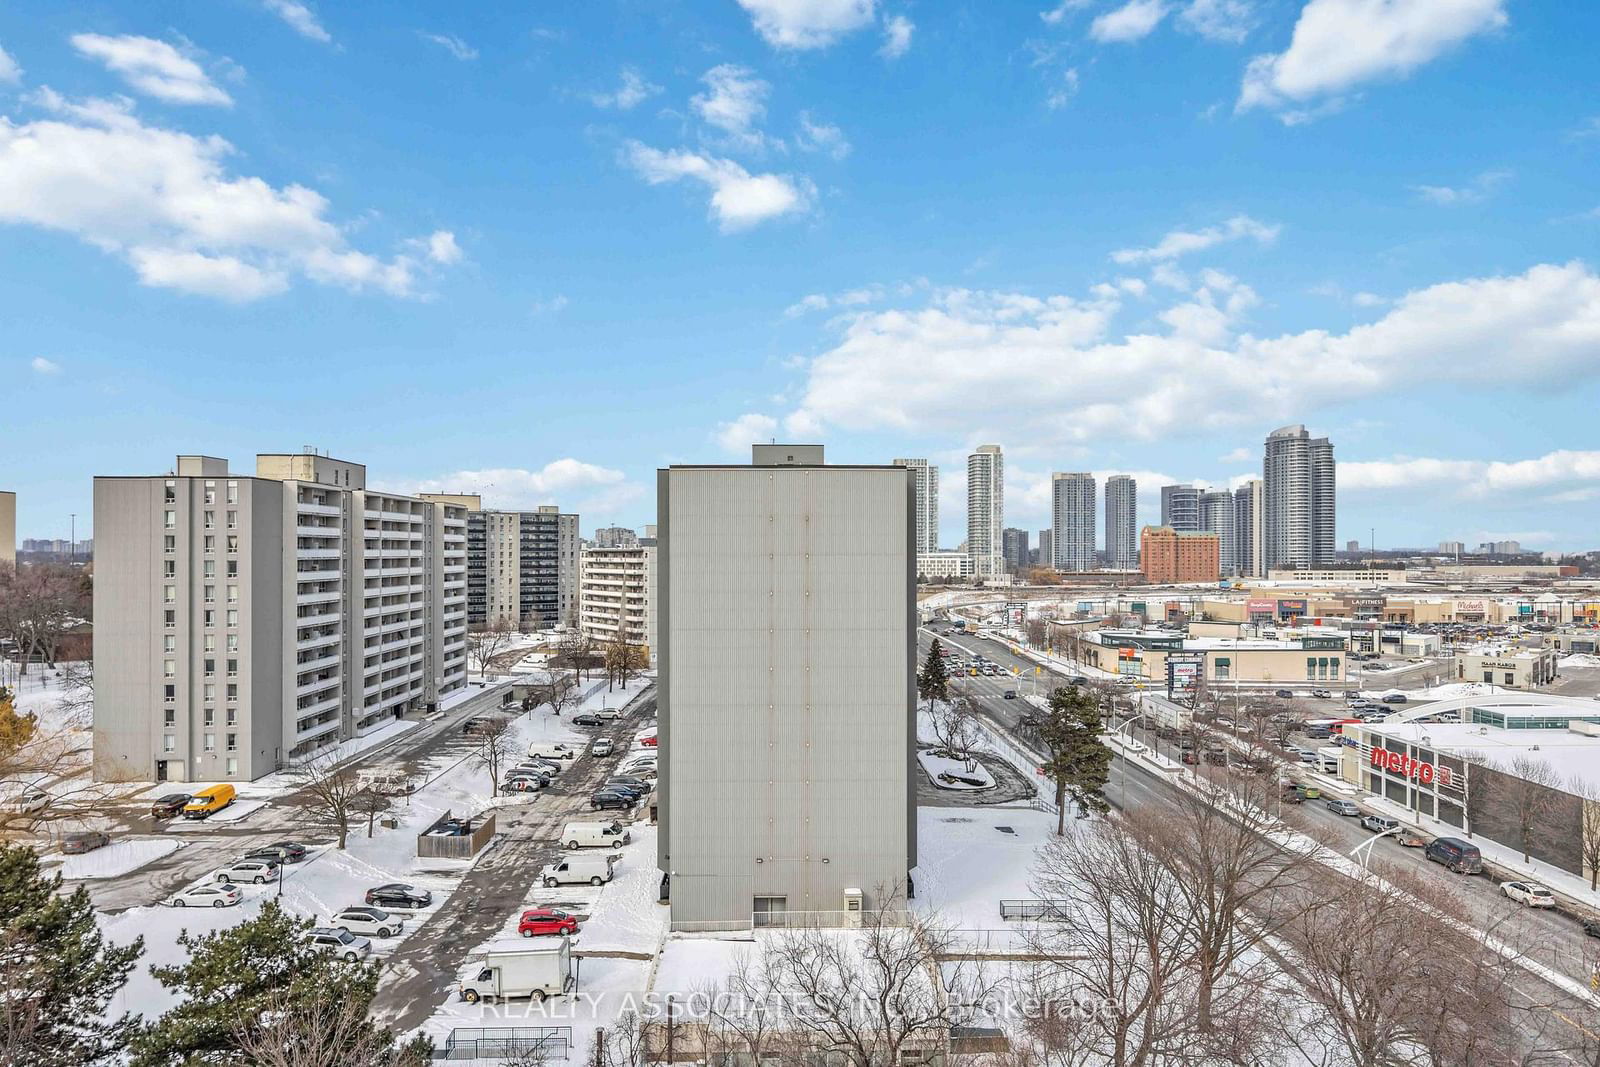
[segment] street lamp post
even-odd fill
[[[1396,826],[1375,835],[1366,841],[1360,843],[1347,854],[1354,859],[1357,852],[1361,853],[1361,865],[1364,873],[1368,872],[1371,850],[1374,844],[1381,838],[1399,833],[1400,827]]]
[[[1126,812],[1126,785],[1129,763],[1126,748],[1120,749],[1122,757],[1122,772],[1119,785],[1119,808]],[[1130,718],[1120,726],[1110,732],[1113,737],[1117,734],[1129,730],[1139,721],[1135,718]],[[1124,739],[1125,743],[1131,743],[1131,735]]]

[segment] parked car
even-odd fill
[[[531,757],[540,757],[553,760],[575,760],[578,754],[576,749],[564,743],[535,741],[530,744],[527,754]]]
[[[1404,694],[1397,693],[1385,695],[1381,698],[1382,702],[1388,704],[1404,704],[1408,702],[1408,697]]]
[[[279,863],[269,859],[255,859],[243,858],[216,872],[213,877],[216,882],[265,884],[279,876]]]
[[[614,744],[610,738],[597,738],[591,744],[590,749],[591,755],[598,757],[603,757],[611,755],[614,750]]]
[[[597,887],[613,878],[612,858],[608,856],[586,856],[568,855],[542,868],[539,876],[545,888],[553,888],[562,884],[577,884],[586,882]]]
[[[14,797],[10,804],[11,811],[15,814],[24,815],[33,814],[41,811],[49,805],[50,797],[44,790],[30,787],[23,790]]]
[[[151,816],[159,820],[175,817],[181,813],[192,798],[189,793],[174,793],[162,796],[152,803],[150,811]]]
[[[110,843],[109,835],[99,831],[85,831],[66,835],[63,839],[62,850],[65,854],[82,854],[102,847]]]
[[[621,710],[617,708],[602,707],[604,708],[594,710],[590,713],[606,722],[610,722],[618,720],[621,716]]]
[[[252,849],[248,855],[251,859],[264,857],[273,859],[277,862],[291,864],[303,862],[310,853],[304,845],[291,841],[281,841]]]
[[[368,938],[355,935],[347,930],[325,927],[319,927],[306,932],[305,939],[310,945],[333,953],[350,962],[356,962],[370,954],[371,942]]]
[[[489,729],[495,720],[482,717],[470,717],[462,723],[462,733],[466,735],[472,735]]]
[[[605,720],[595,713],[586,712],[574,716],[570,721],[573,725],[583,727],[593,727],[603,725]]]
[[[634,796],[611,790],[601,789],[591,795],[590,800],[591,810],[604,810],[608,809],[625,810],[632,808],[636,800]]]
[[[548,778],[532,775],[511,775],[502,784],[502,790],[506,792],[523,793],[532,793],[541,791],[548,784]]]
[[[517,765],[512,771],[522,773],[537,773],[552,777],[560,773],[563,768],[562,764],[546,759],[527,759]]]
[[[1333,698],[1330,690],[1323,688],[1318,688],[1311,691],[1314,698],[1329,699]]]
[[[180,891],[167,899],[167,905],[175,907],[199,907],[206,906],[218,908],[236,905],[242,898],[242,891],[235,885],[229,883],[196,885]]]
[[[231,784],[223,783],[205,788],[193,794],[190,801],[183,809],[184,818],[203,820],[231,805],[236,798],[236,790]]]
[[[1325,806],[1334,813],[1343,816],[1359,816],[1361,812],[1357,805],[1346,799],[1330,798],[1325,801]]]
[[[616,784],[629,786],[646,793],[650,792],[653,788],[652,784],[637,776],[619,773],[607,778],[606,787]]]
[[[350,933],[369,936],[386,937],[396,936],[402,932],[405,926],[404,919],[380,908],[369,906],[350,906],[331,917],[330,925]]]
[[[598,788],[597,792],[609,792],[620,793],[630,797],[633,802],[637,803],[645,794],[646,790],[635,784],[609,780]]]
[[[1279,689],[1275,691],[1275,696],[1279,698],[1291,699],[1295,696],[1292,690],[1284,689]]]
[[[1582,923],[1583,929],[1585,934],[1592,937],[1600,937],[1600,919],[1585,919]]]
[[[415,910],[428,907],[432,902],[431,892],[403,883],[390,883],[367,890],[364,898],[365,904],[374,905],[387,909]]]
[[[576,933],[579,927],[578,919],[568,913],[555,909],[531,909],[524,912],[519,919],[518,932],[523,937],[570,934]]]
[[[1554,896],[1548,888],[1536,883],[1524,881],[1510,881],[1502,883],[1500,888],[1503,894],[1512,900],[1529,907],[1544,908],[1553,908],[1555,904]]]
[[[1399,825],[1397,820],[1384,816],[1370,814],[1362,816],[1359,824],[1364,828],[1375,833],[1385,833],[1396,830]]]
[[[1481,873],[1483,869],[1481,851],[1473,844],[1458,838],[1448,837],[1439,837],[1428,843],[1424,850],[1425,857],[1432,861],[1441,863],[1456,873],[1467,874]]]

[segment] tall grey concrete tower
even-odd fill
[[[1263,466],[1264,542],[1265,568],[1302,568],[1331,565],[1335,562],[1336,480],[1333,447],[1328,438],[1311,438],[1303,425],[1290,425],[1274,431],[1266,438]]]
[[[1004,517],[1004,468],[1001,446],[984,444],[968,456],[967,515],[967,552],[973,563],[973,574],[979,578],[1004,574],[1003,541]]]
[[[912,470],[915,486],[915,551],[920,554],[939,551],[939,515],[938,492],[939,468],[920,458],[898,458],[891,461],[893,465],[904,466]]]
[[[1052,493],[1053,549],[1056,569],[1062,571],[1087,571],[1094,568],[1096,512],[1096,483],[1092,474],[1085,472],[1061,473],[1052,474]]]
[[[1264,543],[1263,526],[1264,513],[1263,502],[1263,483],[1261,479],[1251,479],[1234,492],[1234,552],[1238,575],[1250,577],[1265,577],[1263,557]]]
[[[658,712],[660,748],[658,863],[669,879],[671,921],[692,928],[749,928],[780,912],[845,913],[855,904],[869,910],[898,898],[916,861],[915,791],[911,774],[915,728],[914,484],[903,466],[828,466],[819,445],[755,445],[752,465],[676,466],[658,472]]]
[[[1219,574],[1224,575],[1237,574],[1237,547],[1234,497],[1230,491],[1224,489],[1202,492],[1199,497],[1200,529],[1218,534],[1219,562]]]
[[[1161,487],[1161,524],[1180,532],[1192,532],[1201,530],[1199,507],[1200,489],[1190,485],[1170,485]]]
[[[1105,548],[1108,566],[1114,569],[1135,569],[1138,564],[1137,517],[1137,485],[1135,479],[1127,475],[1112,475],[1106,480],[1104,491],[1104,508]]]

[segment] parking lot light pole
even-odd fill
[[[1126,785],[1129,763],[1126,748],[1122,748],[1122,771],[1119,788],[1119,807],[1126,812]],[[1111,732],[1112,736],[1128,730],[1138,722],[1138,718],[1131,718]],[[1124,739],[1125,743],[1131,743],[1131,734]]]

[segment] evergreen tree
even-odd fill
[[[13,694],[8,688],[0,685],[0,757],[11,755],[31,740],[35,734],[37,725],[36,717],[32,714],[23,715],[16,712]]]
[[[393,1050],[392,1038],[364,1018],[378,986],[377,965],[349,963],[307,943],[304,936],[313,923],[284,912],[276,900],[268,900],[258,916],[235,926],[199,936],[184,932],[178,940],[189,958],[185,964],[151,967],[152,974],[179,997],[179,1004],[143,1029],[131,1041],[132,1067],[189,1067],[242,1061],[243,1048],[260,1046],[262,1033],[269,1027],[281,1027],[286,1017],[303,1020],[324,1038],[337,1020],[344,1047],[326,1050],[328,1067],[375,1067],[406,1062],[413,1049]],[[348,1012],[359,1009],[356,1025],[349,1025]]]
[[[1043,772],[1056,784],[1056,802],[1058,806],[1058,835],[1063,833],[1066,801],[1069,797],[1078,808],[1080,819],[1091,813],[1104,814],[1110,809],[1101,791],[1108,782],[1112,753],[1100,740],[1101,722],[1096,700],[1092,695],[1074,686],[1054,689],[1049,701],[1049,709],[1039,722],[1038,732],[1050,755]]]
[[[136,1025],[130,1016],[107,1020],[105,1010],[142,953],[143,938],[121,948],[104,942],[88,892],[81,886],[65,896],[61,892],[62,876],[42,877],[37,853],[29,846],[0,844],[0,999],[0,1063],[27,1063],[35,1067],[62,1067],[115,1062]]]
[[[918,679],[919,694],[931,704],[935,700],[948,700],[948,676],[942,654],[941,643],[935,638]]]

